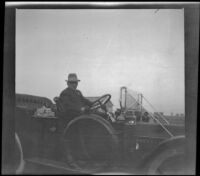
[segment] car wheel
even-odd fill
[[[113,128],[106,120],[99,116],[95,115],[88,116],[81,116],[75,119],[69,123],[67,128],[65,130],[64,136],[63,140],[65,141],[65,155],[67,159],[68,164],[77,169],[83,170],[91,172],[108,168],[115,164],[117,156],[118,146],[118,139]]]
[[[161,152],[154,157],[152,159],[148,165],[147,174],[150,175],[164,175],[179,174],[177,175],[184,174],[185,172],[185,157],[183,149],[179,148],[175,148],[177,149],[168,149],[164,151]]]

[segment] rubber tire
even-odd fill
[[[155,175],[159,174],[156,172],[158,171],[160,166],[162,166],[162,164],[168,160],[168,162],[169,164],[169,161],[174,161],[169,159],[175,158],[182,157],[184,158],[185,157],[184,153],[184,147],[177,147],[175,148],[171,148],[161,151],[158,152],[146,166],[145,170],[147,175]],[[185,165],[183,165],[179,166],[177,165],[181,163],[175,163],[177,164],[175,165],[182,169],[177,172],[179,173],[173,173],[172,169],[169,174],[168,172],[167,175],[176,174],[181,175],[185,173],[185,169],[184,171]],[[183,164],[182,162],[181,164]]]
[[[92,114],[88,115],[83,115],[76,118],[70,121],[64,130],[63,137],[63,139],[65,139],[67,135],[69,130],[73,125],[82,120],[90,120],[94,122],[96,122],[102,125],[109,133],[111,137],[112,149],[113,153],[112,156],[115,157],[113,165],[118,161],[118,153],[119,141],[115,131],[111,124],[106,120],[100,116],[99,116],[95,114]],[[94,168],[94,170],[88,170],[79,166],[74,160],[69,151],[68,145],[65,145],[65,152],[68,164],[73,168],[77,169],[78,170],[85,170],[85,172],[89,172],[89,173],[93,171],[97,171],[102,169],[104,168]]]

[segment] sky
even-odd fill
[[[119,97],[120,87],[125,86],[134,91],[141,92],[154,106],[158,111],[166,114],[175,113],[184,113],[185,109],[184,65],[184,13],[183,9],[161,9],[157,11],[156,9],[89,9],[37,10],[31,10],[17,9],[16,14],[16,93],[22,93],[46,97],[52,100],[55,96],[59,96],[60,92],[67,86],[65,81],[70,73],[76,73],[81,81],[78,86],[85,97],[100,96],[108,93],[111,94],[114,107],[119,107]]]

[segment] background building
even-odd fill
[[[167,121],[171,124],[174,125],[184,125],[185,123],[185,116],[182,112],[181,114],[177,113],[175,114],[177,115],[173,115],[174,113],[169,114],[171,115],[166,115],[162,112],[154,112],[154,114],[157,118],[161,118],[159,116],[159,114],[162,114]]]

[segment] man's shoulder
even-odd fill
[[[60,93],[60,96],[62,96],[70,93],[70,89],[66,88]]]
[[[77,89],[77,91],[76,89],[77,94],[82,95],[82,92],[81,91]]]

